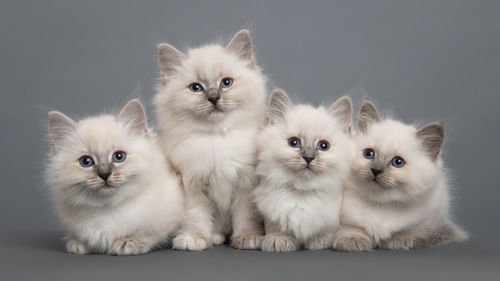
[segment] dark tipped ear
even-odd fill
[[[364,101],[363,101],[358,115],[357,122],[357,126],[360,131],[364,133],[366,132],[368,127],[370,123],[376,123],[381,121],[382,120],[376,108],[372,102],[366,100]]]
[[[184,54],[172,46],[166,43],[162,43],[157,45],[157,58],[159,67],[162,77],[166,77],[175,73],[177,67],[180,66],[185,58]]]
[[[344,126],[344,129],[347,133],[350,129],[352,124],[352,117],[353,107],[351,98],[348,96],[343,96],[336,101],[328,108],[328,112],[336,119],[340,121]]]
[[[274,124],[283,121],[286,113],[293,105],[292,101],[290,99],[284,90],[280,89],[275,89],[271,92],[268,106],[267,117],[267,124]]]
[[[433,160],[437,159],[441,150],[442,145],[444,141],[444,124],[439,122],[435,122],[437,123],[432,123],[425,126],[419,130],[416,134],[417,138],[421,141],[425,150]]]
[[[147,120],[144,107],[141,101],[137,97],[128,102],[123,108],[118,116],[118,120],[127,124],[132,133],[141,135],[146,133],[147,129]]]
[[[50,141],[52,146],[57,152],[57,147],[61,145],[64,140],[69,136],[76,134],[76,123],[69,117],[62,113],[58,111],[50,111],[48,114],[48,128],[50,137]]]
[[[239,31],[232,39],[226,47],[226,51],[227,50],[236,54],[240,59],[248,61],[251,63],[251,66],[255,66],[253,52],[253,48],[252,41],[249,30],[244,29]]]

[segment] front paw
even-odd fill
[[[256,249],[260,248],[261,241],[262,237],[262,235],[258,234],[247,234],[243,235],[239,235],[232,238],[231,243],[231,247],[238,249]]]
[[[206,249],[210,246],[211,246],[207,241],[207,240],[199,235],[195,235],[190,233],[179,233],[173,240],[173,249],[179,250],[196,251],[201,251]]]
[[[151,247],[143,241],[129,238],[121,238],[123,239],[118,239],[114,241],[111,248],[108,252],[108,254],[115,255],[137,255],[144,254],[150,251]]]
[[[213,245],[220,245],[224,243],[226,238],[224,234],[220,233],[214,233],[211,238]]]
[[[408,250],[412,248],[413,248],[414,243],[414,239],[410,237],[402,236],[397,236],[399,237],[394,237],[390,239],[381,242],[380,247],[380,248],[390,250]]]
[[[369,251],[373,249],[373,244],[372,240],[367,237],[353,237],[341,236],[336,239],[333,244],[333,248],[339,250],[348,252],[352,252]]]
[[[66,244],[66,249],[68,253],[75,254],[88,254],[89,252],[88,247],[84,244],[73,238],[71,238]]]
[[[299,245],[298,241],[294,238],[290,236],[286,235],[278,234],[269,234],[262,238],[261,250],[267,252],[289,252],[298,250]]]

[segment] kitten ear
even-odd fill
[[[172,46],[166,43],[162,43],[157,45],[157,58],[159,67],[162,77],[166,77],[175,73],[177,67],[180,66],[185,58],[184,54]]]
[[[50,111],[48,114],[48,129],[50,137],[50,142],[54,149],[57,149],[66,138],[76,133],[76,123],[69,117],[62,113],[58,111]]]
[[[425,150],[434,161],[438,158],[444,139],[444,124],[440,122],[435,122],[437,123],[432,123],[425,126],[419,130],[418,130],[416,134],[417,138],[422,143]]]
[[[267,117],[267,124],[274,124],[280,122],[284,120],[285,114],[293,105],[292,101],[290,99],[284,90],[280,89],[275,89],[271,92],[268,106]]]
[[[147,120],[144,107],[141,101],[137,98],[130,101],[125,105],[121,111],[118,116],[118,120],[123,122],[129,126],[129,130],[134,134],[142,135],[146,134],[147,128]]]
[[[243,29],[238,32],[232,39],[226,47],[226,51],[227,50],[236,54],[240,59],[245,60],[250,62],[252,67],[255,66],[253,54],[253,48],[251,36],[249,30]]]
[[[353,107],[351,98],[348,96],[343,96],[336,101],[328,108],[328,112],[336,119],[340,121],[344,126],[344,129],[347,133],[350,129],[352,124],[352,117]]]
[[[382,120],[376,108],[373,103],[365,99],[362,103],[359,114],[358,115],[357,122],[357,126],[360,131],[364,133],[366,132],[369,124],[372,123],[377,123],[381,121]]]

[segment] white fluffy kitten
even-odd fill
[[[251,202],[250,191],[255,185],[254,173],[256,157],[255,136],[262,123],[265,110],[265,83],[264,78],[255,62],[249,31],[243,30],[238,32],[227,46],[210,45],[190,50],[184,54],[168,44],[158,44],[158,61],[161,74],[161,82],[159,92],[155,98],[155,104],[167,155],[181,174],[186,193],[187,207],[187,216],[184,227],[173,241],[174,248],[181,250],[202,250],[225,241],[225,235],[232,232],[231,245],[237,248],[253,249],[258,247],[262,229],[254,206]]]
[[[350,130],[352,115],[352,103],[349,97],[342,97],[329,108],[314,108],[308,105],[300,105],[294,106],[284,91],[277,89],[271,93],[268,112],[268,124],[258,136],[259,160],[256,172],[260,177],[260,183],[253,193],[256,204],[264,217],[266,234],[262,240],[262,251],[282,252],[296,250],[301,245],[308,249],[323,249],[332,247],[334,233],[339,225],[339,214],[341,206],[343,179],[349,174],[349,162],[352,152],[352,142],[347,134]]]
[[[406,249],[427,247],[466,239],[467,235],[451,221],[449,210],[449,191],[446,171],[443,166],[440,153],[444,137],[444,126],[440,123],[429,124],[420,129],[390,119],[382,120],[372,103],[365,101],[361,107],[358,119],[358,135],[356,139],[356,153],[353,159],[349,181],[345,188],[341,220],[342,225],[334,244],[335,248],[347,251],[364,251],[377,247],[387,249]]]
[[[125,105],[118,117],[106,115],[88,118],[81,121],[75,122],[62,113],[54,111],[49,112],[48,124],[51,143],[51,151],[47,173],[47,181],[59,216],[68,233],[67,252],[80,254],[97,253],[116,255],[132,255],[146,253],[165,242],[182,220],[184,201],[179,180],[168,164],[153,132],[148,128],[143,105],[137,98]]]

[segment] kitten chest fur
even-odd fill
[[[281,230],[286,233],[291,232],[301,243],[330,226],[334,227],[339,225],[339,215],[342,198],[342,193],[341,188],[322,190],[301,191],[288,186],[274,186],[270,184],[262,184],[254,191],[255,201],[259,210],[270,220],[279,223]]]
[[[437,222],[432,218],[441,218],[447,216],[446,212],[448,197],[446,189],[440,185],[421,198],[410,203],[379,204],[367,201],[352,190],[347,187],[344,192],[344,199],[342,213],[342,223],[363,227],[372,237],[377,244],[382,240],[389,239],[393,234],[421,224],[431,225]]]
[[[230,207],[233,189],[239,186],[238,182],[244,180],[249,180],[253,173],[255,158],[255,146],[254,137],[257,130],[253,128],[234,130],[221,129],[218,133],[206,133],[191,134],[184,137],[180,135],[176,136],[170,135],[166,141],[171,159],[183,172],[184,181],[188,181],[201,183],[201,187],[216,204],[220,211],[226,212]],[[169,145],[175,143],[175,145]]]

